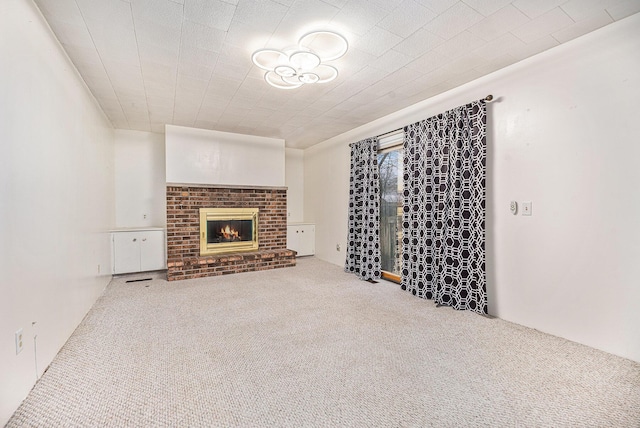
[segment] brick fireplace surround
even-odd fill
[[[195,185],[172,185],[167,186],[167,275],[169,281],[261,270],[295,266],[295,252],[286,248],[287,189],[282,187],[243,187]],[[199,209],[213,207],[227,208],[248,207],[259,207],[259,221],[258,234],[259,250],[251,252],[220,254],[209,256],[200,256],[199,217]]]

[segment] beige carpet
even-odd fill
[[[391,282],[364,283],[333,265],[311,258],[302,258],[295,268],[169,283],[159,277],[149,282],[125,283],[125,278],[115,278],[7,425],[54,427],[140,427],[155,426],[190,427],[415,426],[462,427],[640,427],[640,364],[497,319],[488,319],[476,314],[435,307],[432,302],[413,297]]]

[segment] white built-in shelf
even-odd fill
[[[289,223],[287,226],[287,248],[296,251],[298,256],[306,256],[315,254],[315,223]]]
[[[108,232],[113,232],[111,233],[118,232],[125,232],[146,231],[163,231],[166,229],[163,227],[156,227],[151,226],[147,227],[132,227],[118,228],[112,229]]]
[[[152,271],[166,269],[165,234],[165,229],[161,227],[136,227],[134,228],[120,228],[111,230],[112,264],[112,273],[117,274]]]

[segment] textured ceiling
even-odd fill
[[[640,0],[241,0],[34,0],[115,128],[164,132],[164,124],[170,124],[286,139],[286,146],[302,149],[462,84],[640,11]],[[340,30],[351,43],[346,56],[334,62],[341,72],[336,81],[288,90],[272,88],[263,81],[263,72],[251,63],[250,54],[261,47],[280,49],[293,45],[304,32],[318,28]]]

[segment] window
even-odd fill
[[[403,152],[402,141],[405,134],[401,131],[379,138],[378,162],[380,185],[380,239],[381,261],[384,278],[399,282],[402,268],[401,254],[402,250],[402,220],[403,198]]]

